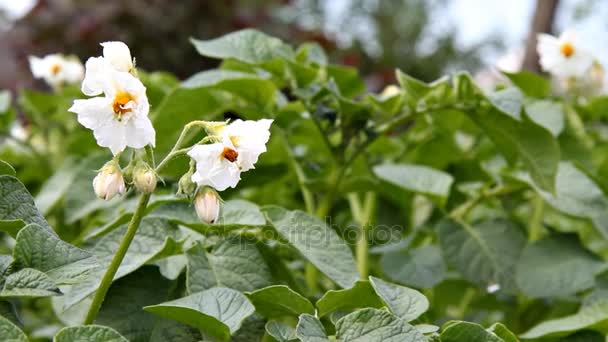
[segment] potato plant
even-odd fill
[[[600,66],[581,55],[566,37],[541,39],[543,63],[554,79],[526,72],[508,73],[492,89],[480,88],[468,73],[455,73],[427,84],[396,70],[397,83],[379,94],[370,93],[354,68],[330,63],[320,46],[310,43],[295,47],[250,28],[208,41],[191,40],[199,54],[222,61],[217,69],[204,70],[181,82],[167,72],[149,71],[134,63],[127,46],[118,42],[103,43],[103,56],[89,58],[84,67],[64,56],[31,58],[33,74],[49,82],[49,91],[20,90],[14,102],[8,92],[0,93],[0,341],[156,341],[396,341],[423,342],[605,341],[608,330],[608,214],[607,101],[594,74]]]

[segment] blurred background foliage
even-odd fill
[[[27,64],[27,55],[42,55],[53,52],[75,53],[83,59],[99,53],[99,42],[111,40],[123,40],[129,45],[140,66],[150,70],[168,70],[182,78],[197,71],[215,66],[216,61],[202,59],[189,44],[188,37],[207,39],[247,27],[254,27],[296,45],[305,41],[316,41],[326,49],[334,62],[356,66],[367,78],[370,88],[377,88],[394,81],[394,67],[399,68],[410,75],[426,80],[432,80],[440,76],[447,68],[472,70],[479,66],[481,48],[489,45],[499,46],[497,37],[463,49],[456,46],[455,39],[456,30],[451,29],[430,38],[431,14],[447,4],[446,0],[381,1],[377,0],[330,1],[314,0],[236,0],[214,1],[188,0],[175,1],[157,0],[110,0],[102,1],[80,0],[41,0],[26,17],[20,20],[5,34],[0,43],[4,62],[0,64],[1,83],[0,87],[14,89],[33,85]]]

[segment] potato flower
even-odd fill
[[[229,187],[234,188],[239,182],[241,172],[247,171],[254,168],[260,154],[266,151],[266,145],[270,136],[269,130],[272,120],[264,119],[258,121],[244,120],[237,120],[227,125],[220,125],[213,131],[219,141],[211,144],[194,146],[187,154],[196,161],[196,172],[192,175],[191,180],[201,186],[209,186],[219,191],[223,191]]]
[[[61,54],[50,54],[41,58],[34,56],[29,56],[29,63],[31,71],[34,77],[38,79],[42,79],[53,88],[58,88],[65,84],[72,84],[80,82],[83,78],[84,74],[84,69],[82,64],[78,58],[74,56],[65,56]]]
[[[582,77],[592,65],[594,61],[593,56],[583,49],[574,31],[568,29],[557,38],[548,34],[539,34],[537,48],[540,58],[540,63],[543,70],[548,72],[555,76],[562,77]]]
[[[98,144],[103,147],[108,147],[114,155],[122,151],[127,147],[139,149],[149,145],[155,146],[155,131],[148,116],[149,110],[149,104],[146,94],[146,89],[139,79],[129,73],[117,71],[113,69],[106,69],[103,78],[99,78],[99,86],[104,95],[88,99],[75,100],[69,111],[77,114],[79,123],[92,130]]]

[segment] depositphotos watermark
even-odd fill
[[[327,217],[326,220],[301,220],[294,218],[273,227],[266,227],[260,230],[256,228],[254,234],[237,234],[241,237],[245,237],[253,235],[257,238],[265,241],[270,240],[285,241],[299,248],[297,249],[307,248],[318,249],[319,247],[326,248],[331,248],[332,245],[342,244],[345,242],[350,245],[355,245],[364,231],[368,241],[372,245],[379,245],[397,241],[401,239],[405,227],[398,225],[371,224],[363,227],[354,223],[339,226],[332,222],[331,217]]]

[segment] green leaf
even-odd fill
[[[128,342],[128,340],[113,329],[109,327],[100,325],[88,325],[86,326],[82,326],[66,327],[60,330],[54,337],[53,342]]]
[[[6,175],[16,177],[16,172],[14,168],[8,163],[2,160],[0,160],[0,175]]]
[[[5,231],[15,238],[18,231],[24,226],[29,223],[35,223],[51,231],[53,230],[38,210],[35,205],[32,197],[23,184],[17,179],[11,176],[3,175],[0,178],[0,230]]]
[[[148,306],[144,307],[145,310],[160,316],[178,321],[200,329],[204,332],[214,336],[223,340],[228,340],[232,334],[238,330],[245,318],[253,314],[255,310],[253,306],[246,297],[239,292],[228,288],[215,287],[211,289],[196,293],[186,297],[156,305]]]
[[[18,232],[16,239],[16,244],[13,251],[14,265],[17,269],[28,268],[33,268],[45,273],[58,284],[70,284],[81,280],[88,275],[91,269],[97,266],[96,259],[91,253],[78,248],[63,241],[50,231],[35,224],[29,224]]]
[[[555,136],[557,136],[564,130],[565,124],[565,114],[562,107],[563,105],[557,102],[546,100],[542,100],[536,101],[526,104],[525,109],[529,118],[537,124],[545,128]]]
[[[200,243],[196,245],[187,252],[188,263],[186,285],[189,293],[198,292],[216,286],[222,286],[241,291],[253,291],[270,285],[272,281],[269,269],[260,253],[252,242],[235,238],[222,239],[213,249],[208,253]]]
[[[519,342],[519,340],[515,334],[509,330],[506,326],[501,323],[494,323],[492,326],[487,329],[486,330],[494,334],[499,337],[505,342]]]
[[[11,274],[5,278],[3,287],[0,293],[0,297],[44,297],[61,295],[62,293],[52,279],[44,273],[34,269],[29,268],[25,268],[17,272]]]
[[[347,98],[356,96],[363,92],[366,88],[365,83],[360,79],[357,68],[339,65],[328,65],[326,68],[328,79],[333,79],[339,90],[341,95]]]
[[[403,252],[390,252],[383,255],[381,261],[382,268],[387,277],[398,281],[404,284],[422,288],[431,288],[440,283],[445,278],[445,265],[439,248],[434,245],[427,245],[422,247],[417,248]]]
[[[602,301],[587,306],[583,306],[577,313],[560,318],[542,322],[519,336],[524,339],[530,339],[554,337],[558,337],[565,336],[573,332],[585,329],[596,330],[604,334],[608,332],[607,326],[608,322],[608,302]]]
[[[605,338],[604,334],[598,332],[587,330],[583,330],[568,336],[559,339],[557,342],[605,342]]]
[[[249,63],[259,63],[268,61],[279,58],[289,58],[294,54],[290,47],[277,38],[271,37],[261,32],[251,29],[246,29],[231,33],[218,38],[210,40],[199,40],[191,38],[191,42],[195,47],[199,54],[211,58],[226,59],[230,58]]]
[[[200,72],[190,77],[182,83],[182,88],[199,88],[203,87],[226,91],[243,99],[254,105],[261,110],[268,110],[275,102],[275,97],[277,90],[272,81],[253,74],[228,70],[214,69]]]
[[[72,185],[76,172],[79,168],[74,159],[68,158],[63,163],[60,168],[56,170],[54,174],[50,178],[46,180],[42,187],[36,196],[35,201],[36,205],[42,214],[46,214],[63,198],[65,194]],[[92,187],[88,190],[92,191]],[[91,172],[89,176],[93,175]]]
[[[421,293],[413,289],[387,282],[381,279],[370,276],[369,279],[375,291],[386,304],[392,313],[396,316],[408,322],[414,320],[428,310],[429,306],[428,299]]]
[[[330,341],[325,330],[325,329],[319,319],[312,315],[308,314],[302,314],[299,318],[296,328],[296,334],[297,338],[299,338],[301,342],[328,342]]]
[[[526,247],[523,251],[517,267],[516,279],[518,287],[528,296],[537,298],[558,297],[568,296],[589,288],[593,286],[595,275],[606,269],[602,261],[582,248],[576,240],[569,237],[556,235],[536,242]]]
[[[353,342],[405,342],[426,342],[426,338],[415,328],[403,320],[396,317],[385,311],[371,308],[367,308],[352,313],[340,319],[336,324],[336,333],[338,340]]]
[[[297,338],[295,329],[286,323],[274,320],[271,320],[266,323],[265,328],[266,332],[276,340],[279,342],[288,342]]]
[[[373,170],[376,175],[383,180],[409,191],[416,192],[438,198],[443,204],[449,195],[451,186],[454,180],[450,174],[424,166],[409,164],[384,164],[373,167]]]
[[[509,113],[494,105],[487,107],[481,106],[473,101],[477,98],[494,104],[502,97],[511,98],[514,94],[506,89],[493,94],[490,99],[480,90],[474,84],[469,75],[462,73],[455,77],[455,87],[457,91],[457,98],[462,101],[467,101],[476,105],[474,109],[463,110],[465,114],[486,133],[510,162],[514,162],[519,157],[534,180],[542,189],[553,192],[555,188],[555,181],[560,155],[559,144],[549,131],[533,122],[525,116],[519,120]]]
[[[478,285],[485,287],[491,284],[498,284],[501,288],[511,292],[515,291],[515,268],[521,252],[525,245],[526,239],[519,227],[512,222],[504,219],[493,219],[480,222],[474,226],[465,223],[461,223],[451,220],[445,220],[440,223],[438,229],[440,244],[446,260],[451,264],[462,274],[464,278]]]
[[[164,219],[145,217],[142,221],[128,251],[113,280],[118,279],[136,270],[147,263],[174,254],[181,253],[181,247],[178,241],[181,235],[177,227]],[[120,228],[112,231],[100,239],[90,251],[96,256],[100,266],[92,270],[89,277],[71,287],[65,296],[64,309],[70,308],[96,291],[121,239],[125,233],[127,227],[124,225]]]
[[[404,99],[411,109],[420,112],[428,111],[430,107],[442,104],[444,102],[448,99],[450,90],[448,80],[447,76],[428,84],[418,80],[398,70],[396,72],[396,77],[403,91]]]
[[[180,225],[186,226],[203,234],[217,233],[222,234],[238,229],[263,226],[266,222],[264,217],[258,206],[250,202],[242,200],[230,200],[223,203],[219,218],[214,224],[209,224],[203,223],[197,215],[191,202],[181,201],[173,201],[160,204],[148,214],[150,216],[163,218]]]
[[[455,322],[449,322],[445,325],[448,325],[441,334],[441,342],[461,342],[465,341],[470,342],[505,342],[504,340],[496,335],[492,332],[486,330],[481,326],[475,323],[467,322],[457,321]]]
[[[292,245],[317,268],[340,286],[346,288],[351,287],[357,280],[359,276],[354,258],[350,249],[342,239],[323,221],[300,210],[289,211],[279,207],[271,206],[264,208],[265,214],[278,233]]]
[[[334,311],[369,307],[380,308],[384,306],[384,304],[375,292],[369,281],[360,280],[356,282],[351,288],[339,290],[329,290],[315,303],[318,310],[318,316],[322,317]]]
[[[528,71],[523,71],[512,73],[503,71],[502,73],[511,80],[515,86],[516,86],[526,95],[532,97],[536,97],[540,98],[545,97],[549,95],[551,90],[551,86],[550,81],[545,78],[541,76]]]
[[[289,315],[293,315],[297,316],[304,313],[314,314],[314,308],[308,299],[284,285],[273,285],[246,294],[258,313],[267,318],[274,318]]]
[[[4,341],[9,342],[27,342],[29,341],[27,337],[24,332],[20,330],[18,326],[17,326],[7,319],[1,316],[0,317],[0,335]]]
[[[518,175],[517,178],[526,182],[535,188],[535,189],[549,205],[558,210],[569,215],[589,219],[604,237],[608,238],[608,200],[599,186],[586,174],[570,162],[560,162],[556,180],[556,192],[553,194],[544,190],[524,175]]]
[[[135,342],[166,341],[195,342],[200,340],[200,334],[193,328],[178,322],[156,316],[142,309],[143,307],[165,301],[172,294],[174,283],[162,277],[157,268],[152,266],[144,266],[138,270],[114,282],[108,292],[96,319],[96,323],[111,327],[120,333],[131,342]]]

